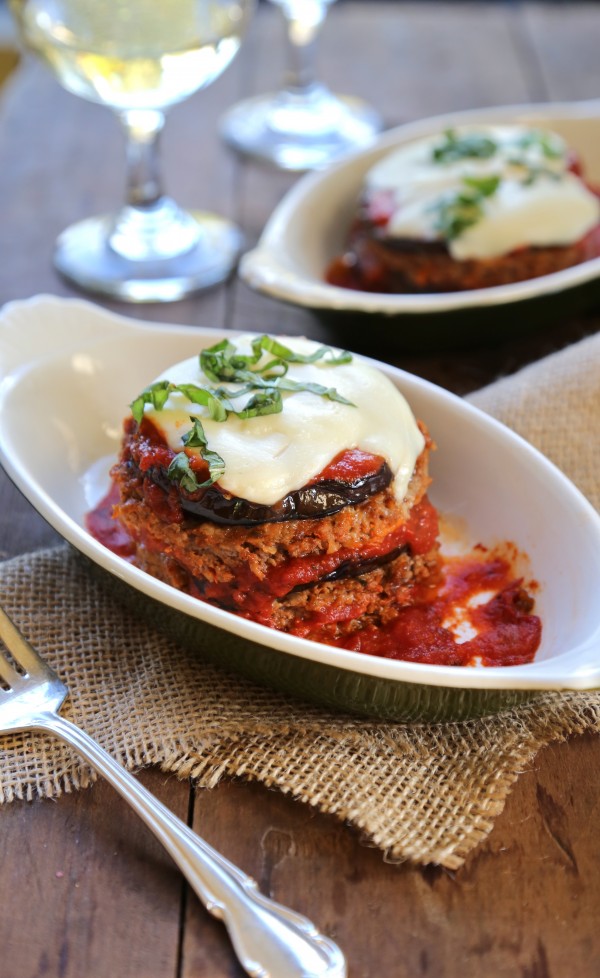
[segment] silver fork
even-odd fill
[[[86,733],[58,713],[68,694],[67,687],[21,634],[0,606],[0,637],[10,655],[0,646],[0,676],[6,688],[0,688],[0,734],[29,730],[49,731],[67,742],[121,794],[161,842],[210,913],[223,921],[241,965],[252,978],[346,978],[346,966],[343,954],[335,943],[321,934],[307,918],[269,899],[259,892],[255,881],[206,843],[149,792]]]

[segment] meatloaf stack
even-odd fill
[[[487,126],[453,130],[403,146],[380,161],[366,175],[344,254],[334,260],[325,273],[330,284],[365,291],[387,293],[436,293],[485,288],[537,278],[578,264],[600,255],[600,206],[597,193],[584,182],[579,160],[559,136],[548,131],[518,127]]]
[[[121,497],[113,513],[134,541],[134,562],[147,572],[178,589],[247,618],[290,633],[341,645],[363,627],[384,625],[435,581],[438,568],[438,515],[427,498],[430,439],[424,425],[411,417],[417,443],[416,460],[400,495],[389,457],[357,442],[333,451],[329,461],[300,485],[294,485],[279,499],[267,503],[228,491],[225,478],[210,479],[210,455],[187,448],[185,454],[195,481],[174,478],[174,461],[179,454],[161,428],[161,410],[150,409],[126,420],[120,459],[112,471]],[[252,438],[258,418],[248,418],[240,428],[245,437]],[[351,418],[361,408],[346,401],[340,408]],[[332,406],[322,394],[324,412]],[[352,367],[344,367],[345,376],[351,376]],[[291,402],[283,400],[284,415]],[[382,375],[381,384],[391,384]]]

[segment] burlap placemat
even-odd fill
[[[600,729],[600,693],[546,694],[533,704],[493,718],[449,725],[384,723],[337,715],[265,690],[201,662],[177,648],[132,613],[119,608],[68,547],[60,547],[11,560],[0,567],[0,598],[10,614],[70,686],[71,696],[63,711],[132,769],[150,763],[211,788],[225,775],[255,778],[350,823],[390,857],[458,868],[469,851],[489,833],[513,783],[541,746],[583,731]],[[600,503],[598,438],[600,334],[480,391],[471,400],[527,437],[563,469],[597,507]],[[57,795],[89,784],[93,777],[68,748],[39,735],[16,735],[0,742],[0,801]]]

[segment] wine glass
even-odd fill
[[[288,69],[283,88],[278,92],[244,100],[226,112],[221,122],[221,134],[227,144],[242,154],[274,164],[283,170],[298,171],[321,167],[342,156],[371,142],[382,126],[379,114],[364,102],[353,97],[335,95],[316,79],[314,68],[316,40],[331,0],[270,0],[282,10],[287,26]]]
[[[241,246],[241,233],[232,223],[216,215],[184,211],[162,190],[158,146],[167,108],[210,84],[226,67],[237,52],[255,0],[9,0],[25,43],[44,59],[65,89],[83,98],[111,107],[123,124],[127,140],[127,187],[125,204],[117,214],[89,218],[67,228],[57,240],[54,263],[64,277],[83,289],[133,302],[172,301],[226,279],[234,266]]]

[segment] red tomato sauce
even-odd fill
[[[409,587],[409,603],[398,607],[396,615],[384,625],[365,627],[341,641],[335,639],[335,621],[356,617],[348,605],[341,610],[333,603],[331,608],[297,624],[293,634],[365,654],[431,664],[461,666],[480,664],[486,666],[511,666],[532,661],[541,639],[541,620],[532,612],[533,602],[529,592],[536,584],[525,587],[514,566],[516,554],[506,547],[503,553],[477,546],[467,555],[441,558],[440,573],[433,582]],[[240,567],[234,590],[230,584],[216,582],[201,590],[189,574],[186,590],[195,597],[226,607],[245,617],[269,626],[274,601],[294,588],[321,578],[346,562],[355,563],[370,560],[403,546],[409,546],[413,553],[427,553],[435,540],[438,527],[436,509],[425,499],[413,511],[410,521],[380,542],[357,551],[341,551],[331,555],[291,559],[260,583],[247,567]],[[114,486],[85,519],[88,531],[107,548],[126,560],[133,560],[135,543],[112,515],[112,508],[118,500],[118,488]],[[145,534],[140,542],[149,550],[160,550],[160,545]]]
[[[341,452],[316,476],[310,481],[309,485],[324,481],[337,481],[346,482],[351,484],[377,472],[384,462],[383,457],[356,449],[348,449]]]
[[[118,486],[112,483],[108,492],[99,502],[93,510],[86,514],[85,523],[88,532],[108,549],[117,555],[131,561],[135,555],[135,544],[131,537],[118,520],[112,517],[112,509],[119,501],[119,493]]]
[[[523,664],[532,661],[541,639],[541,621],[532,611],[534,602],[520,579],[516,579],[510,559],[478,547],[478,552],[442,560],[441,578],[437,586],[420,590],[415,587],[414,604],[398,609],[397,617],[385,626],[363,629],[342,643],[345,648],[362,653],[409,661],[442,665],[465,666],[480,664],[486,666],[507,666]],[[324,622],[304,636],[336,644],[326,637],[328,625]],[[479,594],[486,597],[481,603],[473,601]]]

